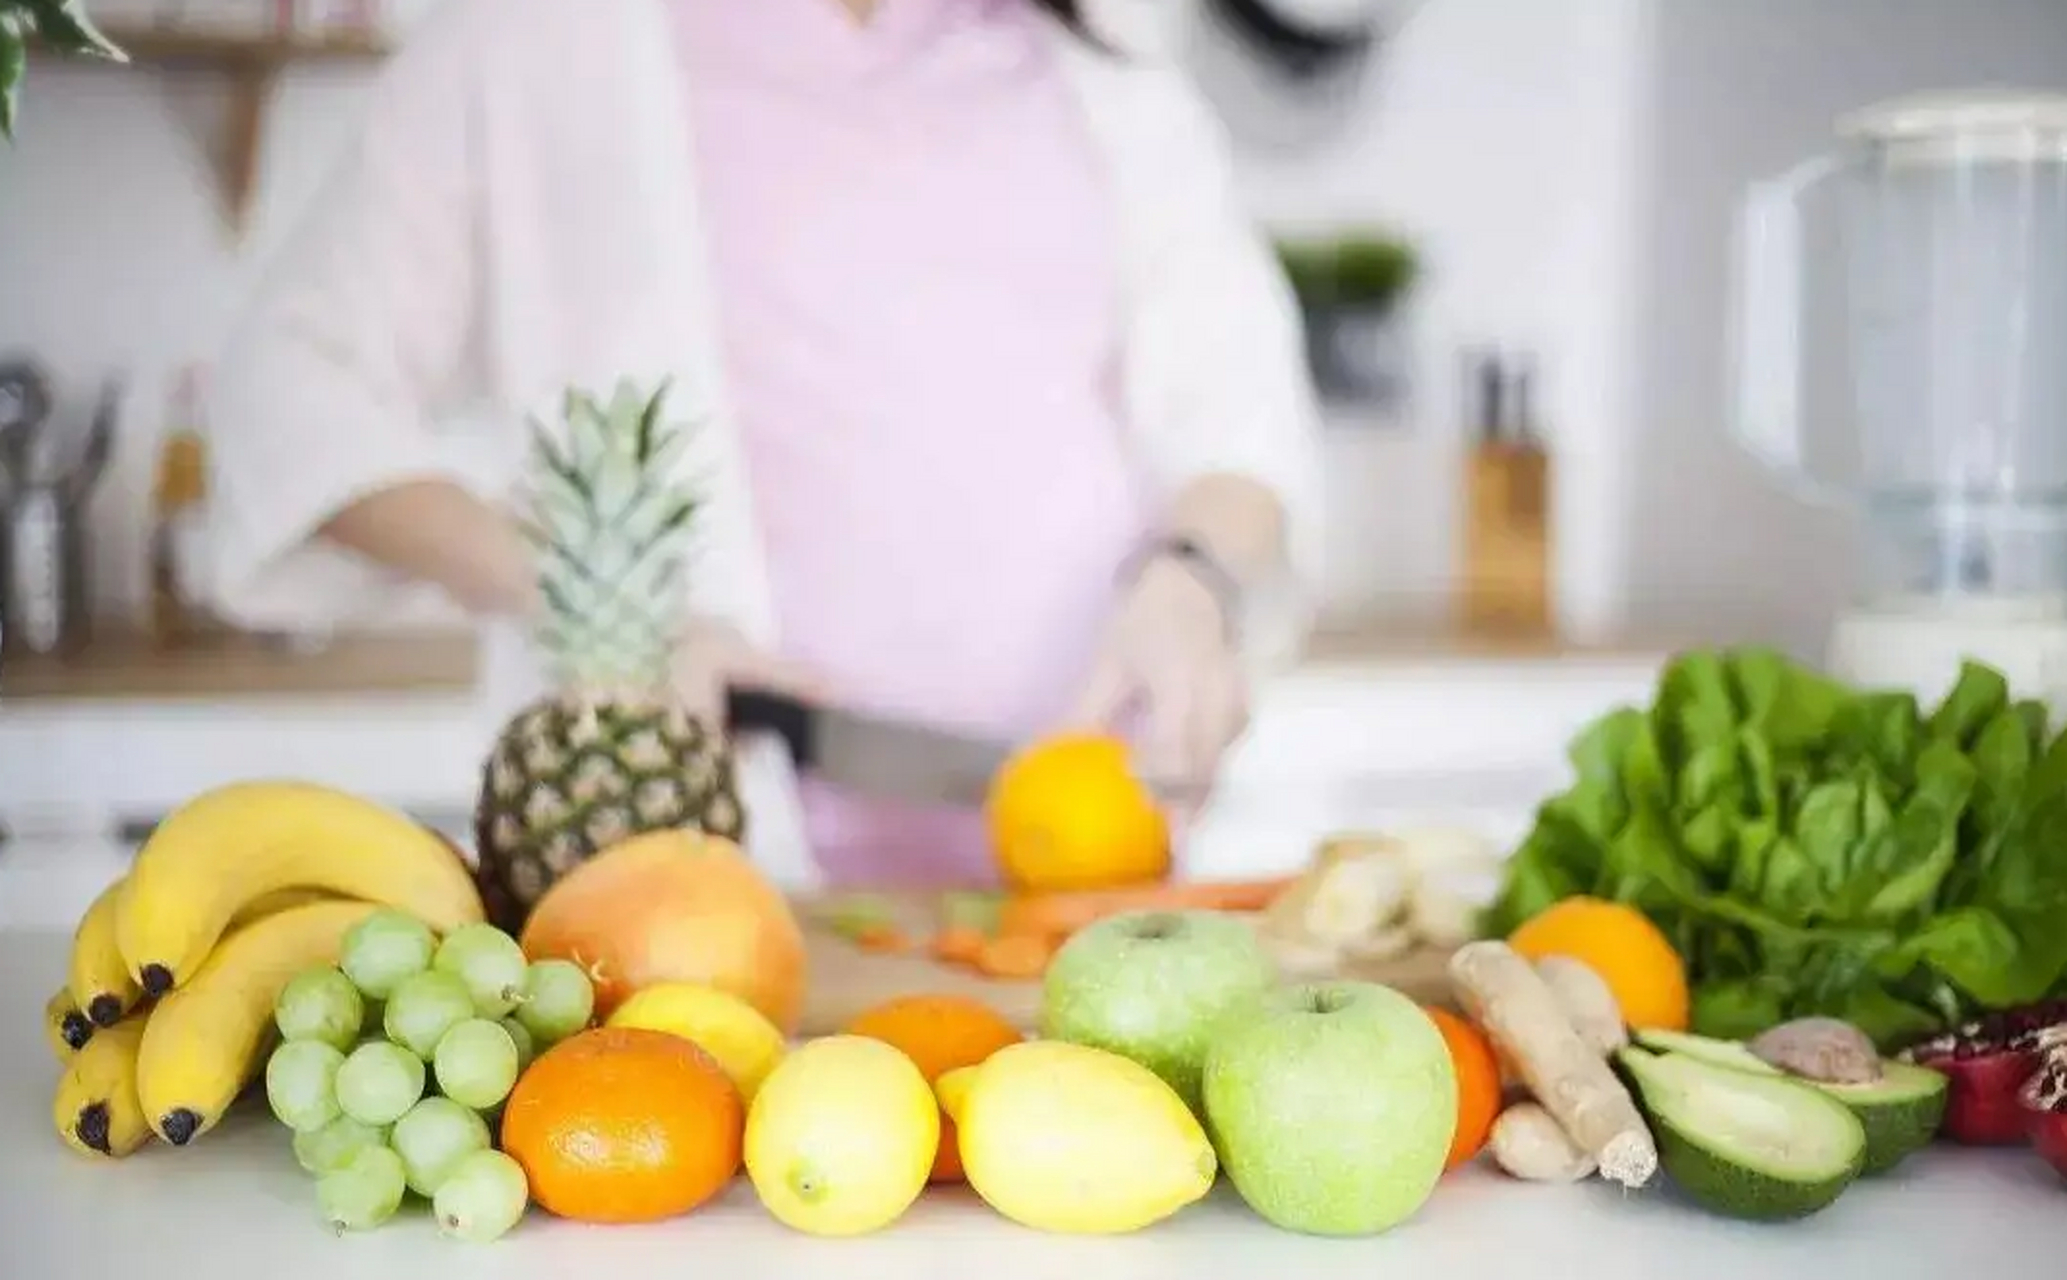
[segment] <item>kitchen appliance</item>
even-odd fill
[[[82,444],[69,454],[54,445],[49,420],[52,403],[49,381],[38,366],[26,361],[0,366],[0,652],[53,654],[71,651],[87,640],[90,608],[87,501],[110,456],[120,387],[109,382]]]
[[[993,777],[1015,749],[1011,745],[942,728],[809,703],[783,693],[757,688],[735,687],[727,692],[727,733],[772,732],[784,740],[796,769],[861,793],[919,805],[981,806]],[[1143,780],[1163,800],[1187,799],[1188,789],[1180,783]]]
[[[1967,656],[1999,667],[2015,687],[2067,709],[2067,97],[1992,90],[1901,99],[1867,108],[1839,122],[1840,147],[1752,186],[1741,209],[1731,338],[1736,380],[1732,427],[1740,442],[1807,500],[1853,513],[1864,537],[1859,590],[1836,622],[1827,661],[1834,673],[1864,685],[1941,693]]]

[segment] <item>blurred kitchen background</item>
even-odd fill
[[[2052,0],[1389,0],[1372,6],[1384,30],[1357,83],[1301,87],[1188,0],[1121,0],[1177,31],[1241,145],[1242,183],[1259,217],[1288,240],[1389,237],[1408,245],[1419,267],[1399,315],[1410,376],[1371,403],[1335,407],[1330,613],[1343,619],[1447,617],[1458,577],[1468,427],[1461,361],[1477,345],[1508,347],[1534,365],[1533,411],[1548,455],[1555,615],[1582,636],[1633,629],[1775,637],[1811,646],[1846,588],[1848,525],[1802,508],[1729,443],[1722,419],[1729,216],[1746,182],[1826,146],[1837,114],[1893,94],[1982,83],[2067,88],[2067,4]],[[182,30],[234,32],[291,9],[347,38],[309,37],[317,52],[265,68],[260,120],[240,120],[238,84],[260,78],[257,55],[141,51],[131,69],[35,61],[18,144],[0,151],[0,352],[32,354],[56,376],[58,428],[83,431],[107,376],[125,382],[112,457],[93,498],[91,594],[97,618],[141,620],[148,597],[151,491],[164,431],[185,413],[180,374],[208,360],[246,289],[346,138],[377,57],[354,57],[356,21],[401,40],[424,0],[101,0],[88,10],[119,31],[162,11]],[[249,181],[241,218],[226,221],[224,186]],[[1356,4],[1285,0],[1284,12],[1357,10]],[[229,152],[256,127],[248,176]]]
[[[1994,85],[2067,90],[2067,0],[1110,0],[1126,20],[1179,43],[1237,141],[1241,187],[1311,301],[1316,372],[1330,392],[1330,569],[1323,624],[1347,662],[1362,636],[1410,635],[1429,662],[1471,645],[1475,617],[1519,647],[1639,656],[1626,683],[1638,688],[1667,644],[1761,638],[1813,655],[1853,585],[1851,522],[1802,504],[1733,444],[1724,424],[1731,218],[1748,182],[1830,147],[1838,115],[1893,95]],[[169,583],[152,572],[200,509],[193,449],[168,440],[207,438],[194,390],[246,291],[352,131],[364,86],[425,5],[394,0],[99,0],[87,9],[134,46],[130,68],[33,59],[17,143],[0,149],[0,358],[29,356],[50,374],[54,401],[44,433],[83,441],[110,394],[108,459],[89,500],[83,589],[101,652],[143,644]],[[378,648],[323,675],[252,674],[291,695],[376,688],[408,703],[413,658]],[[105,697],[90,657],[0,680],[0,702],[18,731],[32,711],[21,697]],[[1541,768],[1595,689],[1510,752],[1516,767]],[[1471,496],[1542,485],[1536,515],[1487,514]],[[56,763],[35,764],[17,735],[2,771],[62,791]],[[140,700],[160,685],[111,659],[98,670]],[[75,721],[52,714],[35,722],[59,761]],[[411,631],[451,621],[429,604],[393,622]],[[126,750],[145,751],[142,712],[128,709]],[[1288,43],[1273,21],[1342,37]]]

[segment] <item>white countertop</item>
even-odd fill
[[[1664,1187],[1628,1196],[1599,1181],[1568,1187],[1521,1185],[1480,1166],[1451,1174],[1415,1219],[1384,1237],[1342,1241],[1301,1237],[1268,1228],[1227,1191],[1141,1234],[1099,1240],[1044,1236],[999,1219],[965,1190],[933,1193],[895,1226],[873,1237],[829,1242],[796,1235],[763,1214],[743,1180],[720,1201],[670,1223],[634,1228],[591,1228],[557,1221],[538,1211],[495,1247],[471,1247],[440,1239],[420,1205],[376,1232],[338,1241],[317,1220],[311,1183],[294,1164],[286,1136],[255,1099],[190,1150],[152,1147],[120,1163],[88,1161],[65,1149],[50,1129],[49,1091],[58,1069],[39,1033],[42,1001],[61,982],[68,939],[61,931],[0,925],[0,1276],[30,1280],[134,1280],[138,1275],[267,1274],[302,1280],[429,1279],[586,1280],[590,1277],[748,1276],[986,1280],[1211,1280],[1215,1277],[1466,1277],[1510,1274],[1583,1280],[1753,1280],[1761,1276],[1943,1280],[1997,1267],[2054,1275],[2067,1251],[2067,1186],[2029,1152],[1930,1151],[1888,1178],[1859,1185],[1822,1216],[1792,1225],[1762,1226],[1724,1221],[1681,1203]]]

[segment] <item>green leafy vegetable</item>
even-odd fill
[[[1970,662],[1940,704],[1927,712],[1906,692],[1858,691],[1762,648],[1686,652],[1666,666],[1651,708],[1613,710],[1583,731],[1569,749],[1575,776],[1569,789],[1543,803],[1481,925],[1489,936],[1503,935],[1563,897],[1588,895],[1635,904],[1661,926],[1689,963],[1695,1029],[1712,1035],[1743,1037],[1787,1018],[1820,1014],[1846,1018],[1889,1046],[1985,1010],[2030,1002],[2067,988],[2067,734],[2050,740],[2044,704],[2013,699],[2001,673]]]

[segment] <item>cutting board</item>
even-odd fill
[[[807,1036],[835,1033],[861,1012],[892,997],[911,994],[955,994],[981,1000],[1022,1029],[1034,1030],[1042,991],[1039,981],[996,980],[961,968],[941,964],[923,953],[885,954],[864,951],[813,917],[810,903],[799,904],[799,917],[804,926],[810,975],[800,1032]],[[1446,970],[1451,950],[1423,949],[1386,961],[1364,961],[1345,966],[1337,977],[1382,983],[1424,1004],[1447,1005],[1452,1001]],[[915,937],[924,937],[928,908],[916,900],[909,904]],[[1300,974],[1298,980],[1312,980],[1312,975]]]

